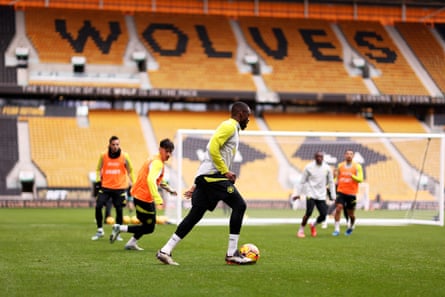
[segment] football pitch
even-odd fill
[[[91,241],[91,237],[95,232],[94,209],[0,209],[0,296],[46,296],[125,296],[256,296],[362,296],[445,296],[445,231],[443,227],[419,225],[399,226],[358,226],[351,236],[331,237],[332,225],[327,229],[318,228],[318,235],[315,239],[309,236],[309,228],[306,229],[307,238],[295,238],[296,225],[244,226],[239,244],[250,242],[259,246],[261,257],[257,264],[245,266],[225,265],[224,258],[227,246],[228,226],[197,226],[178,246],[172,255],[181,266],[170,266],[162,264],[155,258],[155,253],[165,242],[175,229],[175,225],[157,225],[155,232],[142,238],[139,244],[145,251],[125,251],[124,244],[132,236],[126,232],[122,234],[124,241],[110,244],[108,238],[112,226],[105,225],[106,237],[98,241]]]

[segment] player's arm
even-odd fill
[[[334,183],[337,183],[338,182],[338,178],[340,170],[341,163],[340,163],[333,169],[333,173]]]
[[[175,190],[164,180],[162,180],[160,184],[160,187],[165,190],[171,194],[176,196],[177,194],[176,190]]]
[[[356,165],[357,173],[358,174],[354,175],[351,176],[353,180],[357,182],[357,183],[361,183],[363,180],[364,179],[362,166],[361,165],[357,163]]]
[[[162,172],[163,166],[163,165],[162,161],[158,160],[154,160],[150,163],[149,172],[149,173],[147,177],[147,182],[149,190],[154,200],[154,201],[157,205],[161,205],[163,204],[163,200],[158,190],[158,186],[157,181]]]
[[[101,188],[101,174],[103,163],[103,154],[101,154],[98,161],[96,168],[96,176],[94,184],[93,195],[95,197],[97,196]]]
[[[135,183],[136,179],[136,178],[133,165],[128,153],[124,153],[125,163],[126,161],[125,165],[130,179],[132,185]]]
[[[223,174],[229,173],[229,169],[222,156],[220,150],[221,148],[235,132],[236,126],[228,124],[223,124],[218,127],[210,141],[208,151],[209,149],[209,154],[217,170]]]
[[[183,194],[186,199],[188,199],[192,198],[192,195],[194,191],[196,188],[196,184],[193,184],[188,190],[183,193],[185,194]]]
[[[295,185],[294,190],[291,196],[291,199],[294,200],[300,199],[301,193],[302,190],[305,183],[307,182],[309,174],[309,172],[307,166],[304,170],[300,179]]]
[[[101,182],[101,174],[103,163],[103,154],[101,154],[98,161],[96,168],[96,183]]]
[[[330,192],[329,198],[331,201],[335,201],[336,199],[336,185],[334,177],[334,173],[332,172],[330,168],[328,168],[327,180],[329,192]]]

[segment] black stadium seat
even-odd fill
[[[13,6],[0,6],[0,84],[4,84],[17,85],[17,78],[16,71],[15,67],[5,67],[5,61],[4,54],[13,38],[15,33],[15,12]]]
[[[13,118],[0,118],[0,139],[2,139],[2,144],[0,147],[0,193],[11,194],[17,194],[18,190],[14,189],[14,190],[6,188],[6,178],[8,174],[19,160],[18,150],[17,121],[15,117]]]

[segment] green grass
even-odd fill
[[[362,219],[402,219],[409,217],[414,219],[418,219],[420,218],[426,221],[432,221],[434,216],[435,216],[439,213],[435,210],[415,210],[412,214],[407,210],[390,210],[383,209],[379,210],[368,211],[360,210],[356,210],[356,214],[357,218]],[[294,218],[301,219],[305,212],[305,209],[299,209],[295,210],[288,208],[284,209],[276,208],[248,208],[246,214],[252,218]],[[220,207],[211,212],[206,213],[206,218],[223,218],[227,216]],[[183,210],[183,215],[187,214],[187,210]],[[313,214],[317,215],[317,210],[315,210]]]
[[[175,229],[175,225],[159,225],[153,234],[145,236],[139,242],[145,250],[141,252],[123,250],[123,244],[130,238],[130,234],[123,233],[124,241],[111,244],[105,239],[94,242],[89,239],[94,234],[93,209],[0,209],[0,296],[107,296],[295,296],[444,296],[445,250],[445,231],[443,227],[414,225],[397,227],[359,226],[350,238],[342,235],[337,238],[331,237],[332,227],[325,230],[319,229],[319,237],[300,239],[295,237],[296,225],[263,226],[243,226],[240,243],[253,242],[261,249],[261,257],[257,265],[245,266],[224,265],[224,256],[227,246],[228,226],[197,226],[173,253],[180,266],[169,266],[158,263],[154,255]],[[111,227],[106,225],[106,234],[109,235]]]

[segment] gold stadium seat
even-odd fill
[[[204,90],[221,90],[256,91],[250,73],[241,74],[236,65],[236,59],[237,43],[227,17],[222,16],[167,14],[158,13],[154,14],[140,13],[135,13],[134,17],[140,38],[159,64],[159,70],[149,70],[150,83],[156,88],[170,88]],[[208,36],[207,44],[203,45],[206,39],[202,36]]]
[[[381,71],[381,75],[372,79],[382,94],[401,95],[411,94],[412,95],[420,95],[429,96],[428,92],[421,82],[389,35],[383,27],[381,23],[370,21],[339,21],[339,25],[346,38],[353,47],[372,65]]]
[[[107,149],[108,139],[113,135],[120,137],[122,149],[129,153],[136,171],[137,171],[147,156],[147,147],[144,140],[138,117],[135,112],[115,111],[89,111],[89,127],[80,127],[76,118],[58,117],[28,117],[30,137],[31,155],[33,160],[46,176],[48,187],[53,188],[83,188],[91,186],[88,175],[91,171],[95,171],[99,155]]]
[[[413,167],[419,170],[423,168],[424,172],[439,181],[440,165],[437,158],[440,155],[440,139],[431,139],[430,141],[427,139],[412,141],[414,140],[408,140],[398,139],[393,141],[393,144],[397,149]],[[374,117],[376,122],[384,132],[393,133],[427,133],[421,122],[411,115],[388,115],[376,114]]]
[[[39,56],[40,63],[71,63],[71,56],[84,56],[89,64],[99,64],[122,65],[125,52],[129,40],[124,15],[120,12],[93,10],[60,9],[54,8],[33,8],[29,7],[25,11],[26,28],[27,34]]]
[[[238,21],[248,43],[264,60],[272,69],[271,74],[262,74],[267,86],[272,90],[278,92],[325,93],[343,93],[365,94],[369,93],[360,76],[353,77],[349,75],[344,66],[342,47],[328,21],[319,20],[275,18],[240,17]],[[321,43],[325,45],[321,48],[317,48]],[[309,48],[308,44],[313,44],[313,48]]]
[[[445,53],[442,47],[426,25],[421,23],[407,23],[397,22],[395,25],[396,29],[400,32],[423,66],[428,72],[442,92],[445,92],[445,77],[443,74],[443,69],[445,69]]]
[[[387,201],[403,201],[415,199],[415,190],[404,182],[401,166],[386,147],[379,139],[323,137],[290,138],[279,143],[289,162],[301,171],[312,158],[316,150],[324,151],[328,157],[336,161],[333,165],[343,160],[343,154],[346,149],[352,149],[364,158],[365,182],[369,184],[369,200],[379,194]],[[336,132],[372,132],[365,119],[355,115],[300,114],[269,113],[264,113],[264,118],[270,130],[289,131],[313,131]],[[433,200],[432,196],[425,191],[420,193],[418,200]]]

